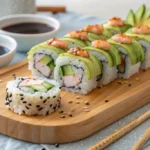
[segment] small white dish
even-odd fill
[[[0,33],[3,34],[7,35],[12,37],[17,41],[18,45],[17,51],[21,51],[28,52],[32,46],[36,45],[49,39],[53,37],[55,37],[58,32],[60,28],[60,24],[59,21],[53,18],[48,16],[44,16],[35,14],[21,14],[17,15],[13,15],[4,17],[0,19]],[[6,26],[12,25],[20,23],[29,23],[27,22],[44,23],[53,27],[54,27],[54,30],[45,33],[35,34],[24,34],[8,32],[3,30],[2,28]]]
[[[9,52],[6,53],[2,55],[0,55],[0,68],[10,63],[13,58],[17,48],[17,42],[12,38],[6,35],[4,35],[0,34],[0,45],[9,49]]]

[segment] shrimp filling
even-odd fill
[[[53,58],[49,55],[40,53],[36,53],[34,57],[34,65],[35,69],[41,73],[42,75],[46,77],[50,77],[52,74],[55,66]]]
[[[82,77],[84,73],[83,69],[80,67],[78,67],[74,65],[65,65],[61,67],[61,72],[63,83],[63,87],[72,88],[80,89],[79,84],[81,83],[82,79]]]

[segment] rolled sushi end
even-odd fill
[[[8,82],[6,88],[6,98],[5,103],[6,107],[18,114],[21,115],[23,115],[22,114],[31,116],[31,115],[35,116],[40,115],[48,115],[57,110],[60,106],[60,92],[61,92],[59,84],[54,80],[49,80],[33,76],[35,77],[18,77],[13,80]]]
[[[56,61],[56,67],[54,73],[55,80],[57,80],[60,84],[62,88],[63,89],[72,92],[81,94],[85,94],[89,93],[92,89],[96,88],[98,82],[97,81],[97,76],[99,76],[102,72],[100,63],[95,57],[91,55],[86,51],[79,48],[73,48],[69,50],[68,53],[61,54]]]

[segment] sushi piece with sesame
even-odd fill
[[[14,81],[10,81],[7,83],[6,92],[6,98],[5,105],[11,110],[20,115],[24,114],[25,115],[46,115],[51,114],[51,113],[56,111],[60,106],[60,87],[58,83],[54,80],[50,80],[41,78],[39,77],[34,76],[32,77],[18,77],[13,80]]]
[[[55,66],[55,63],[56,59],[60,53],[63,53],[67,51],[68,47],[68,43],[60,39],[56,38],[53,38],[43,43],[37,45],[31,48],[32,49],[28,52],[28,56],[29,70],[31,70],[33,75],[53,79],[54,70]]]
[[[102,70],[102,65],[101,63],[95,56],[91,55],[86,51],[82,49],[78,48],[72,48],[66,53],[60,54],[56,61],[56,66],[54,72],[54,77],[60,84],[62,88],[63,89],[72,92],[82,94],[86,94],[88,93],[95,88],[96,88],[98,83],[97,78],[99,76],[101,76]]]

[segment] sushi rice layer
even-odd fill
[[[57,110],[58,107],[60,107],[60,91],[61,91],[57,82],[53,80],[49,80],[38,77],[30,77],[32,79],[37,79],[37,78],[44,81],[53,85],[53,87],[45,92],[40,91],[28,90],[28,88],[26,87],[20,87],[21,82],[29,78],[29,77],[19,77],[21,78],[16,78],[15,80],[8,82],[6,89],[6,93],[7,93],[6,97],[6,101],[5,103],[7,107],[8,108],[16,113],[20,114],[19,115],[23,114],[30,115],[46,115],[50,114],[56,110]]]

